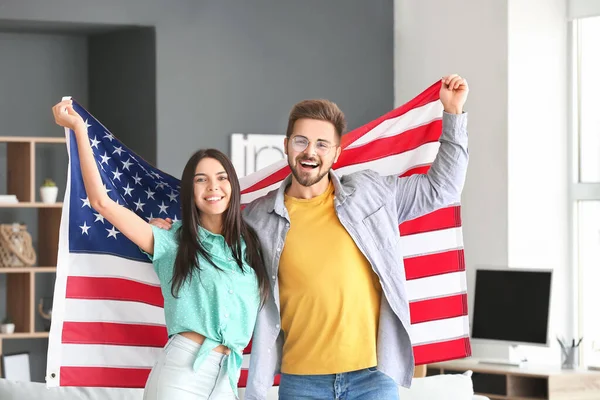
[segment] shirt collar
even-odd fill
[[[269,207],[269,212],[274,212],[283,217],[289,220],[289,218],[285,204],[285,189],[291,184],[292,178],[292,174],[289,174],[277,190],[276,195],[272,198],[272,202]],[[342,204],[347,198],[349,196],[353,194],[355,189],[353,187],[346,190],[342,184],[341,179],[335,171],[331,168],[329,175],[329,177],[334,186],[335,199],[337,204]]]

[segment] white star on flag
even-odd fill
[[[169,206],[164,204],[164,200],[161,205],[157,206],[160,208],[159,214],[163,212],[166,214],[167,214],[167,209]]]
[[[91,205],[88,197],[84,198],[86,199],[81,199],[83,203],[82,208],[86,206],[91,208]]]
[[[88,230],[90,229],[90,226],[87,226],[85,220],[83,226],[79,226],[82,230],[82,235],[85,234],[89,236]]]
[[[154,196],[155,192],[152,192],[149,187],[148,189],[145,193],[147,194],[149,200],[150,198],[154,199],[153,194]]]
[[[135,184],[139,184],[141,187],[141,182],[142,178],[138,176],[138,173],[136,173],[136,174],[133,178],[135,182]]]
[[[132,167],[133,163],[130,162],[130,159],[128,159],[128,160],[124,162],[122,160],[123,168],[124,170],[128,170],[128,172],[131,165]]]
[[[94,213],[94,214],[96,218],[94,222],[96,222],[100,221],[104,224],[105,219],[104,218],[101,214],[97,213]]]
[[[120,182],[120,176],[123,175],[123,174],[119,172],[119,171],[117,167],[113,173],[113,179],[119,180]]]
[[[101,164],[102,164],[106,163],[108,166],[108,162],[110,159],[109,155],[108,157],[106,152],[105,150],[104,155],[101,155],[102,161],[101,159]]]
[[[143,206],[146,204],[141,202],[141,197],[140,199],[139,197],[138,202],[134,202],[134,203],[136,206],[136,211],[141,210],[143,213]]]
[[[129,182],[126,187],[123,188],[125,192],[124,195],[125,196],[130,195],[128,196],[132,196],[131,193],[131,192],[135,189],[131,188],[130,189]]]
[[[119,156],[121,156],[121,153],[125,151],[123,150],[122,146],[117,146],[119,147],[114,147],[114,150],[112,154],[118,153]]]
[[[170,201],[171,202],[176,201],[177,195],[172,191],[171,190],[171,194],[166,195],[169,197]]]
[[[100,141],[97,140],[95,136],[93,137],[95,138],[91,139],[91,147],[98,149],[98,144],[100,144]]]
[[[108,233],[107,239],[109,237],[115,237],[113,238],[117,239],[117,234],[120,233],[118,230],[116,230],[114,226],[110,229],[106,229]]]

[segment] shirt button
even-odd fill
[[[227,313],[223,315],[225,316],[223,317],[228,318],[229,316],[229,314]]]
[[[281,250],[281,249],[279,246],[277,249],[277,252],[280,252]]]
[[[272,278],[274,280],[277,278],[273,275]]]
[[[280,327],[280,325],[278,324],[276,324],[276,328],[279,329]]]
[[[232,294],[233,294],[233,290],[229,290],[229,293]]]

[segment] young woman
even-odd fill
[[[233,165],[223,153],[213,149],[201,150],[192,155],[184,169],[181,181],[181,221],[173,223],[173,229],[165,230],[151,225],[130,210],[118,204],[107,195],[95,162],[84,121],[73,108],[71,100],[65,100],[54,106],[53,111],[56,123],[75,132],[84,184],[91,206],[127,237],[149,255],[159,279],[164,299],[164,310],[169,340],[148,378],[144,393],[144,400],[177,399],[216,400],[237,398],[237,386],[242,360],[242,351],[250,341],[259,307],[266,299],[269,287],[256,233],[242,221],[240,206],[240,187]]]

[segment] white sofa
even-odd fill
[[[84,388],[69,387],[48,389],[41,383],[17,382],[0,379],[0,400],[142,400],[142,389],[118,389]],[[411,389],[400,388],[400,400],[490,400],[485,397],[473,395],[472,381],[469,375],[441,375],[414,379]],[[277,388],[273,387],[267,400],[277,400]],[[243,400],[243,388],[239,392]]]

